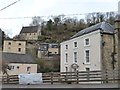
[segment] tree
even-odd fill
[[[51,19],[50,18],[48,22],[47,20],[47,30],[51,31],[53,28],[53,23]]]
[[[3,74],[7,74],[5,75],[9,76],[8,72],[9,68],[8,63],[2,60],[1,59],[0,63],[2,67],[0,68],[3,70],[1,70]]]
[[[43,21],[44,20],[40,18],[42,17],[36,16],[32,18],[32,23],[31,21],[30,26],[35,26],[40,25]]]

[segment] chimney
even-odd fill
[[[118,3],[118,14],[120,14],[120,0]]]
[[[115,24],[115,33],[116,31],[115,35],[116,39],[115,38],[116,42],[116,51],[117,55],[118,67],[118,77],[120,80],[120,0],[118,3],[118,14],[116,15]]]

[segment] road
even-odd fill
[[[1,88],[120,88],[120,85],[118,84],[52,84],[54,85],[49,84],[45,84],[33,85],[26,85],[12,84],[5,84],[1,86],[3,87]]]

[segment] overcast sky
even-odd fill
[[[13,19],[3,19],[6,18],[25,17],[42,16],[58,15],[65,14],[65,15],[72,14],[93,13],[91,12],[103,12],[118,11],[118,1],[120,0],[20,0],[20,1],[13,5],[1,11],[0,12],[0,28],[7,34],[11,37],[12,37],[17,34],[19,34],[20,30],[21,30],[22,26],[28,26],[30,24],[31,20],[31,18]],[[0,0],[0,9],[1,9],[10,4],[18,0]]]

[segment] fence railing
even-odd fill
[[[111,72],[106,72],[104,73],[100,71],[82,71],[78,72],[57,72],[43,73],[42,75],[43,83],[52,83],[50,84],[59,83],[69,83],[67,84],[74,83],[78,84],[81,83],[95,83],[93,82],[98,83],[112,83],[110,82],[114,83],[119,81],[120,80],[118,76],[118,72],[116,71],[113,72],[115,73]],[[15,84],[19,83],[19,80],[18,75],[11,75],[9,76],[3,76],[2,81],[4,83],[12,83],[10,84],[15,83],[13,84],[17,83]]]

